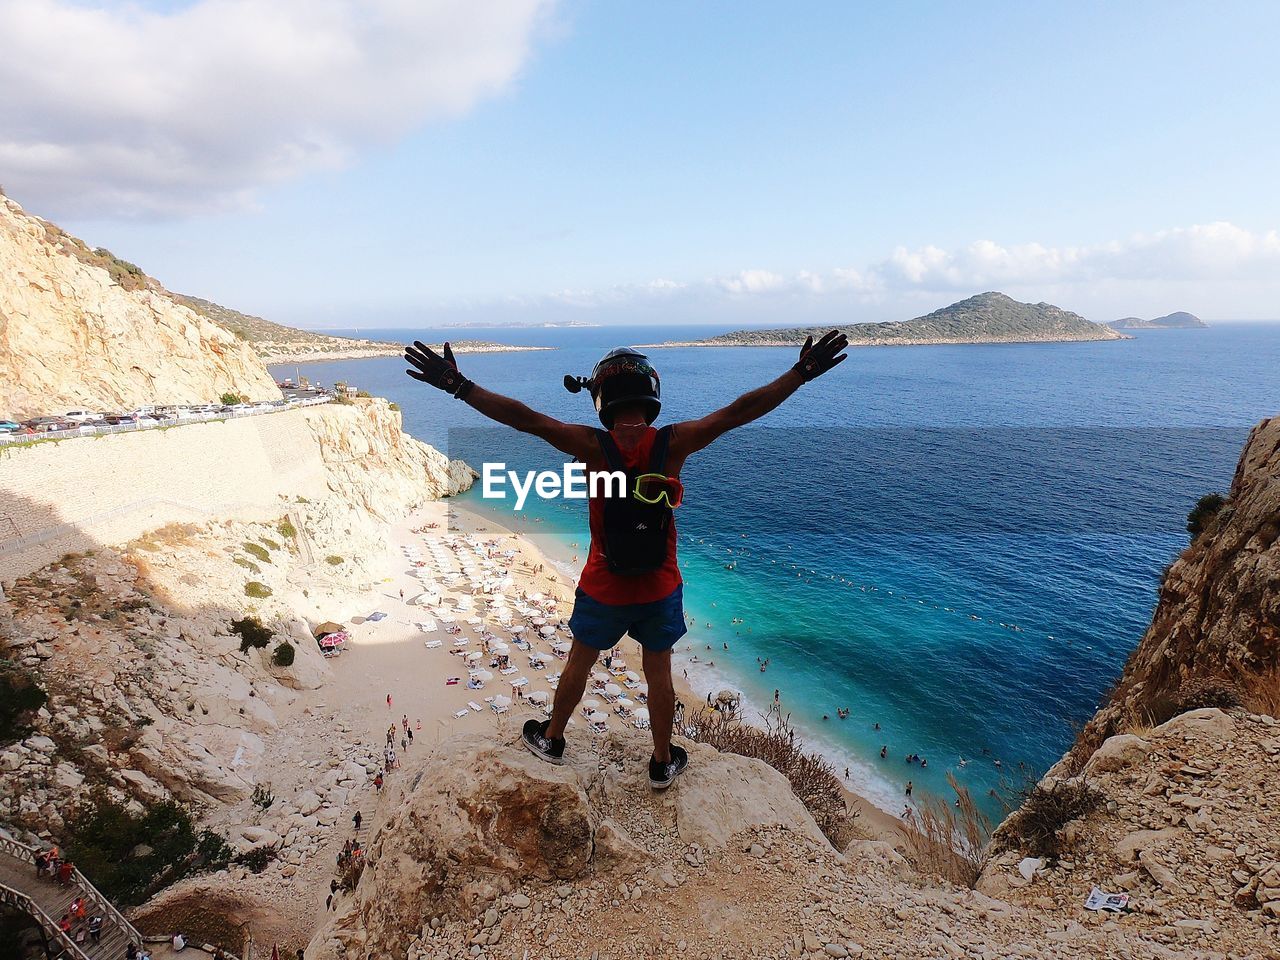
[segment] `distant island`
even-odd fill
[[[1108,326],[1090,321],[1079,315],[1048,303],[1021,303],[1000,292],[988,292],[973,296],[920,317],[903,321],[853,324],[839,327],[853,346],[928,345],[991,343],[1071,342],[1129,339]],[[814,327],[753,330],[740,330],[702,340],[653,344],[648,347],[703,346],[798,346],[810,335],[819,336],[831,327]]]
[[[577,321],[551,322],[520,322],[512,321],[508,322],[488,321],[462,321],[442,325],[444,328],[479,329],[537,329],[560,328],[594,328],[602,326],[602,324]]]
[[[1206,328],[1208,325],[1195,315],[1184,311],[1178,311],[1167,315],[1151,319],[1145,319],[1137,317],[1126,317],[1111,322],[1107,325],[1116,330],[1151,329],[1193,329]]]
[[[201,298],[173,293],[173,299],[230,331],[239,339],[248,343],[264,362],[278,364],[398,356],[402,354],[405,345],[399,343],[316,333],[282,325],[256,316],[246,314]],[[549,348],[506,345],[483,341],[451,341],[451,347],[459,353],[516,352]]]

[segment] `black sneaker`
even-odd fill
[[[565,742],[564,738],[551,738],[545,735],[550,720],[541,721],[534,719],[530,719],[524,725],[522,733],[522,741],[531,752],[542,759],[553,764],[562,765]]]
[[[651,756],[649,763],[649,781],[652,788],[656,790],[663,790],[669,787],[680,774],[688,767],[688,756],[685,749],[673,744],[670,748],[670,758],[669,762],[661,763]]]

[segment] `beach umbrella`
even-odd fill
[[[512,702],[510,697],[503,695],[496,695],[493,702],[495,707],[509,707]]]
[[[608,674],[599,670],[597,670],[592,672],[590,676],[591,680],[601,683],[604,683],[608,681]]]
[[[533,616],[530,622],[539,627],[546,625],[547,621],[546,621],[545,617],[539,616]]]
[[[539,633],[544,637],[549,637],[555,634],[555,628],[549,625],[546,625],[539,628]]]
[[[482,652],[478,651],[473,651],[465,654],[465,659],[470,662],[480,660],[483,656]]]
[[[634,702],[624,697],[620,697],[616,702],[617,707],[630,710],[634,706]]]
[[[639,674],[632,670],[627,670],[624,675],[628,681],[635,682],[640,682],[641,678]]]
[[[592,711],[587,718],[591,723],[605,723],[608,719],[608,715],[598,711]]]
[[[481,682],[487,682],[492,680],[494,675],[489,670],[478,670],[471,673],[473,677]]]
[[[617,697],[621,695],[622,690],[616,683],[607,683],[604,687],[604,691],[608,696]]]
[[[344,630],[344,625],[335,622],[329,621],[320,624],[313,630],[314,636],[319,637],[331,633],[339,632]]]
[[[519,634],[525,632],[526,628],[524,625],[516,625],[508,628],[510,633],[515,634]]]
[[[551,647],[553,651],[564,653],[568,653],[572,646],[566,641],[558,641],[553,643]]]
[[[501,642],[495,642],[490,645],[491,650],[496,653],[505,653],[510,649],[508,644]]]
[[[647,695],[649,689],[648,684],[641,682],[636,688],[636,693],[639,694]]]
[[[536,691],[529,694],[526,698],[528,701],[536,705],[545,705],[549,699],[549,694],[544,691]]]
[[[589,712],[597,710],[600,705],[599,701],[594,699],[586,699],[582,701],[582,707]]]
[[[634,711],[634,719],[646,721],[650,719],[650,712],[648,708],[641,707]]]

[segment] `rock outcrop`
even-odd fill
[[[17,203],[0,195],[0,416],[19,417],[61,413],[70,408],[129,409],[142,404],[216,402],[223,393],[232,392],[254,400],[277,399],[281,396],[266,368],[249,346],[215,323],[179,303],[129,264],[95,252],[45,221],[25,213]]]
[[[1205,696],[1227,705],[1236,697],[1255,709],[1280,702],[1280,418],[1271,418],[1253,428],[1239,461],[1225,506],[1166,572],[1152,623],[1129,658],[1112,695],[1082,732],[1072,758],[1078,767],[1105,739],[1131,726],[1164,722],[1182,707],[1199,705]]]
[[[1081,778],[1098,797],[1091,811],[1056,826],[1057,859],[1034,858],[1026,873],[1019,872],[1029,851],[1018,846],[1018,830],[1011,831],[1009,849],[990,859],[979,882],[979,890],[1060,925],[1074,925],[1090,918],[1080,907],[1094,886],[1131,896],[1131,912],[1107,925],[1122,926],[1132,941],[1141,938],[1159,949],[1188,951],[1194,956],[1276,957],[1280,929],[1280,722],[1270,716],[1207,708],[1184,712],[1155,728],[1108,738],[1085,762]]]

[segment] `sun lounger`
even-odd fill
[[[453,715],[456,718],[462,718],[468,716],[469,711],[465,708],[455,712]]]
[[[460,684],[461,678],[455,676],[446,678],[445,685],[455,685]]]
[[[442,648],[442,641],[436,639],[434,640],[428,640],[424,642],[424,646],[429,649]]]
[[[468,706],[472,711],[477,712],[483,712],[483,707],[479,704],[474,701],[468,701]]]

